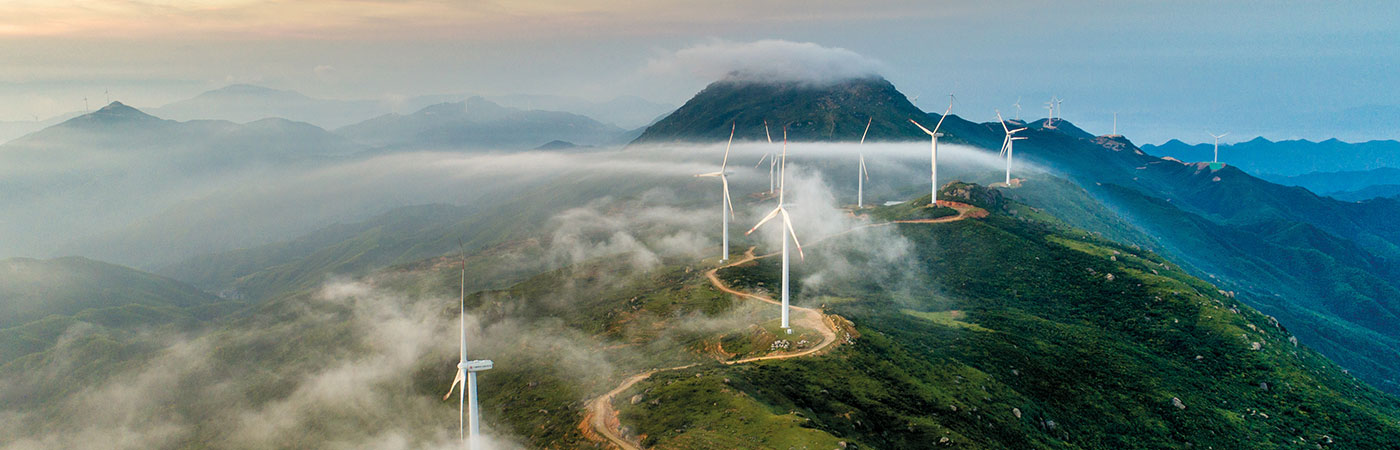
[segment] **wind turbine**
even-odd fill
[[[1006,184],[1009,189],[1010,185],[1010,174],[1013,156],[1013,144],[1015,140],[1024,140],[1028,137],[1018,137],[1012,136],[1016,133],[1028,129],[1024,127],[1013,130],[1009,129],[997,110],[997,116],[1005,132],[1005,136],[1002,148],[1000,154],[1006,156]]]
[[[1046,108],[1048,112],[1046,123],[1046,125],[1053,125],[1054,115],[1054,100],[1052,96],[1052,100],[1046,103]]]
[[[859,157],[858,176],[858,200],[857,207],[859,208],[863,207],[863,181],[868,180],[868,172],[863,157],[863,152],[858,152]],[[873,121],[873,117],[869,118],[861,139],[860,143],[862,146],[871,124]]]
[[[1016,119],[1014,120],[1020,121],[1020,114],[1022,107],[1019,102],[1021,99],[1021,97],[1018,97],[1017,101],[1013,104],[1016,109]]]
[[[444,401],[449,399],[453,389],[460,383],[465,382],[463,389],[459,391],[459,437],[469,449],[477,448],[480,434],[479,421],[479,409],[477,392],[476,373],[494,368],[492,360],[468,360],[466,353],[465,316],[465,286],[466,264],[463,250],[462,265],[461,292],[460,302],[461,308],[460,328],[461,334],[460,360],[457,366],[458,370],[449,388],[449,392],[444,397]],[[464,427],[464,415],[467,426]]]
[[[789,317],[789,266],[788,237],[791,236],[792,242],[796,245],[800,258],[806,259],[791,223],[788,212],[784,209],[785,187],[785,170],[787,139],[786,127],[783,128],[784,140],[779,175],[779,199],[777,207],[768,214],[745,234],[750,234],[769,221],[776,217],[781,216],[783,228],[780,232],[783,241],[782,252],[781,302],[782,306],[781,319],[781,327],[791,333]]]
[[[1055,103],[1055,108],[1057,116],[1063,119],[1062,106],[1063,99],[1056,98]]]
[[[727,159],[734,135],[736,124],[731,124],[731,134],[725,152],[720,171],[695,175],[695,177],[717,177],[721,180],[723,188],[722,193],[722,205],[721,210],[723,234],[723,238],[721,262],[727,261],[729,256],[728,241],[729,234],[728,227],[729,218],[733,216],[732,203],[730,199],[730,195],[725,172],[727,165]]]
[[[759,167],[764,160],[769,160],[770,164],[770,188],[768,192],[771,194],[776,188],[775,174],[776,158],[771,151],[766,153],[754,167]],[[768,124],[765,119],[764,123],[766,136],[769,144],[772,144],[771,134],[769,131]]]
[[[1214,155],[1213,162],[1218,162],[1218,151],[1219,139],[1228,135],[1228,132],[1220,135],[1215,135],[1207,131],[1214,139]]]
[[[909,121],[931,136],[931,205],[937,205],[937,188],[938,190],[936,165],[937,157],[937,144],[938,138],[944,135],[938,131],[941,127],[941,125],[951,111],[952,106],[951,101],[949,106],[936,125],[934,130],[931,131],[912,119]]]

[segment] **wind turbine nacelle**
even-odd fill
[[[472,361],[468,361],[462,364],[462,369],[470,372],[485,371],[493,368],[493,361],[489,360],[474,360]]]

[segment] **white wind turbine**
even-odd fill
[[[1016,116],[1015,120],[1020,121],[1020,114],[1022,107],[1020,104],[1021,97],[1018,97],[1017,101],[1013,105],[1016,109]]]
[[[447,393],[444,397],[444,401],[449,399],[453,389],[460,383],[466,382],[459,392],[459,437],[470,450],[478,447],[480,433],[479,422],[479,409],[477,393],[476,373],[493,368],[493,360],[468,360],[466,353],[465,316],[465,287],[466,261],[463,255],[462,264],[461,293],[460,302],[462,308],[460,322],[461,339],[460,360],[457,365],[458,370]]]
[[[731,132],[720,170],[715,172],[694,175],[697,177],[718,177],[722,183],[722,205],[721,209],[722,223],[722,238],[723,240],[721,262],[728,260],[729,253],[728,242],[729,233],[728,228],[728,221],[733,215],[732,204],[726,175],[727,163],[727,159],[734,135],[736,124],[732,124],[731,128]]]
[[[796,246],[800,257],[805,260],[805,256],[791,224],[791,220],[788,213],[784,208],[785,188],[785,167],[787,140],[786,127],[783,128],[784,140],[782,152],[782,160],[779,171],[779,199],[777,207],[768,214],[745,234],[750,234],[769,221],[776,217],[781,216],[783,228],[780,232],[783,241],[782,250],[781,301],[782,306],[781,319],[781,327],[791,333],[789,317],[789,306],[790,302],[789,289],[789,268],[788,237],[791,236],[791,240]]]
[[[997,110],[997,116],[1005,132],[1005,136],[1002,148],[999,154],[1006,156],[1006,177],[1005,182],[1008,188],[1011,186],[1010,181],[1011,177],[1010,175],[1014,151],[1013,146],[1015,140],[1024,140],[1028,137],[1018,137],[1012,136],[1016,133],[1028,129],[1024,127],[1012,130],[1007,127],[1004,121]]]
[[[868,180],[868,172],[863,157],[863,152],[858,152],[859,157],[858,174],[858,200],[857,207],[859,208],[863,207],[863,181]],[[873,117],[868,119],[867,125],[862,135],[860,143],[863,147],[863,143],[868,133],[869,127],[873,121]]]
[[[1214,139],[1214,153],[1213,162],[1218,162],[1218,151],[1219,139],[1224,137],[1228,135],[1228,132],[1220,135],[1215,135],[1207,131]]]
[[[951,101],[949,106],[936,125],[933,131],[931,131],[912,119],[909,121],[931,136],[931,205],[937,205],[937,188],[938,190],[936,163],[937,161],[937,146],[938,138],[944,135],[939,131],[943,122],[951,111],[952,104]]]
[[[768,192],[771,194],[776,190],[776,158],[771,151],[765,153],[758,163],[753,167],[758,168],[765,159],[770,162],[770,188]],[[769,144],[773,144],[769,131],[768,124],[765,119],[764,123],[766,136]]]

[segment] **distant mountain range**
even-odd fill
[[[0,196],[0,210],[26,212],[8,216],[0,225],[5,236],[26,236],[0,242],[0,254],[44,256],[54,254],[92,234],[122,226],[161,209],[232,185],[257,186],[259,178],[284,170],[305,169],[363,152],[367,147],[308,124],[280,119],[264,119],[244,124],[210,120],[180,122],[157,118],[115,101],[104,108],[0,145]]]
[[[473,97],[461,102],[431,105],[409,115],[389,114],[335,130],[337,134],[377,148],[389,150],[518,150],[533,149],[552,141],[559,140],[588,145],[614,144],[628,137],[628,131],[580,115],[554,111],[526,110],[504,107],[479,97]]]
[[[368,100],[338,100],[313,98],[294,91],[280,90],[245,84],[237,84],[205,92],[192,98],[149,109],[153,115],[183,121],[205,119],[219,119],[242,123],[274,117],[315,124],[325,128],[333,128],[356,123],[387,112],[390,106],[383,102]]]
[[[1334,139],[1317,142],[1302,140],[1270,141],[1261,137],[1247,141],[1220,145],[1220,161],[1236,166],[1249,173],[1259,175],[1291,176],[1317,172],[1362,171],[1387,167],[1400,169],[1400,141],[1389,140],[1349,143]],[[1168,156],[1187,162],[1211,161],[1213,156],[1213,144],[1207,143],[1192,145],[1173,139],[1159,146],[1145,145],[1141,149],[1153,155]]]
[[[483,97],[467,94],[435,94],[396,99],[357,99],[345,100],[314,98],[298,92],[245,84],[236,84],[202,93],[192,98],[149,109],[150,114],[176,120],[212,119],[245,122],[274,117],[310,123],[328,129],[341,128],[394,112],[415,111],[443,103],[454,103],[480,98],[508,107],[531,111],[556,111],[573,113],[623,128],[632,129],[649,125],[663,115],[673,110],[674,106],[657,103],[633,96],[621,96],[605,101],[592,101],[570,96],[515,94]]]
[[[1312,191],[1341,200],[1358,201],[1382,197],[1392,197],[1400,195],[1400,168],[1386,167],[1364,171],[1316,172],[1293,176],[1261,175],[1261,177],[1279,184],[1304,187]]]

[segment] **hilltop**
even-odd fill
[[[782,140],[782,126],[788,126],[788,139],[796,141],[859,141],[868,119],[873,118],[868,139],[879,141],[918,139],[927,136],[907,122],[911,119],[926,116],[889,82],[881,78],[860,78],[825,84],[796,81],[788,82],[773,82],[725,80],[712,83],[671,114],[649,127],[633,143],[688,141],[701,142],[726,139],[732,123],[737,125],[736,139],[765,140],[764,120],[768,122],[774,140]]]

